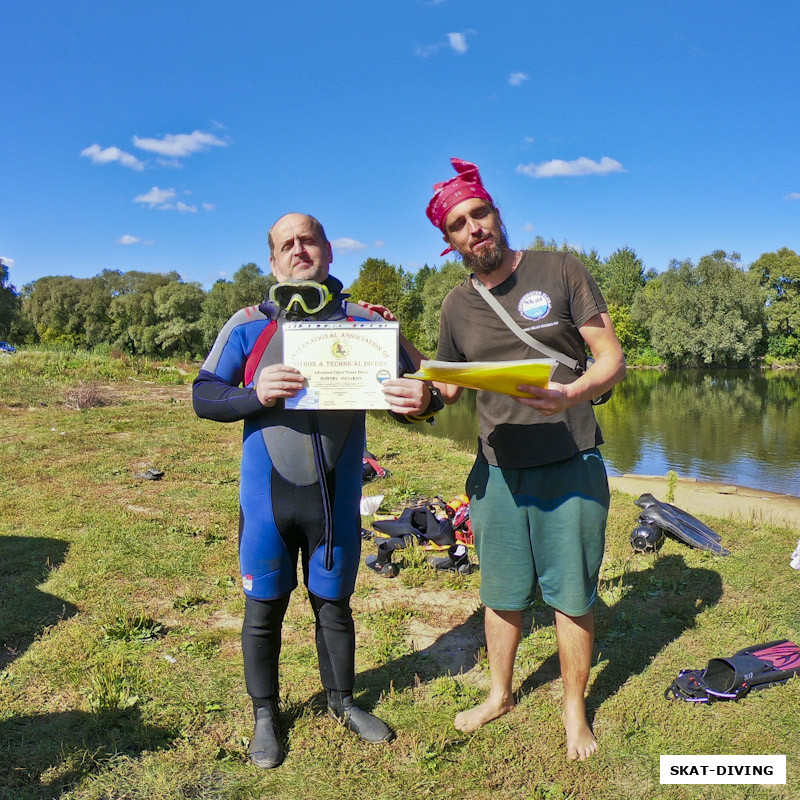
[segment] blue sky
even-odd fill
[[[409,0],[254,2],[117,2],[29,0],[2,4],[3,73],[0,79],[0,253],[17,288],[44,275],[93,276],[105,268],[177,272],[207,287],[251,260],[268,270],[266,228],[285,211],[308,211],[321,219],[336,249],[332,271],[349,284],[365,257],[380,257],[413,271],[423,264],[440,264],[441,237],[423,215],[432,183],[451,177],[450,155],[475,161],[502,211],[512,245],[521,248],[537,235],[600,251],[601,258],[626,245],[635,249],[647,266],[663,271],[672,258],[695,260],[716,249],[740,252],[745,266],[764,252],[787,246],[800,252],[800,4],[792,0],[663,2]]]

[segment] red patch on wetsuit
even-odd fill
[[[277,322],[273,319],[259,335],[251,352],[247,359],[245,367],[243,385],[248,386],[252,381],[260,360],[277,329]]]

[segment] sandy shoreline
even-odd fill
[[[742,521],[766,522],[795,529],[800,531],[800,498],[790,495],[786,495],[726,484],[698,481],[692,478],[678,478],[673,504],[693,514],[705,514],[723,519],[730,518]],[[620,476],[608,476],[611,488],[636,497],[647,491],[658,499],[664,501],[666,497],[667,481],[665,476],[653,476],[624,474]]]

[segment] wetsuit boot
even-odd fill
[[[250,761],[257,766],[264,769],[274,768],[280,765],[285,757],[285,752],[281,743],[278,722],[278,707],[277,700],[272,699],[254,708],[255,728],[250,744],[249,753]]]
[[[351,692],[327,690],[328,715],[355,733],[363,740],[370,743],[382,743],[391,741],[394,737],[394,733],[388,725],[377,717],[356,706]]]
[[[457,572],[463,574],[468,574],[471,570],[471,564],[466,545],[458,543],[449,547],[446,557],[430,559],[429,564],[438,570]]]

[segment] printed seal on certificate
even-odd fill
[[[384,381],[398,376],[399,322],[375,322],[348,321],[344,322],[287,322],[283,328],[283,362],[298,369],[305,379],[304,388],[294,397],[285,399],[285,409],[326,410],[360,410],[389,408],[380,386]]]

